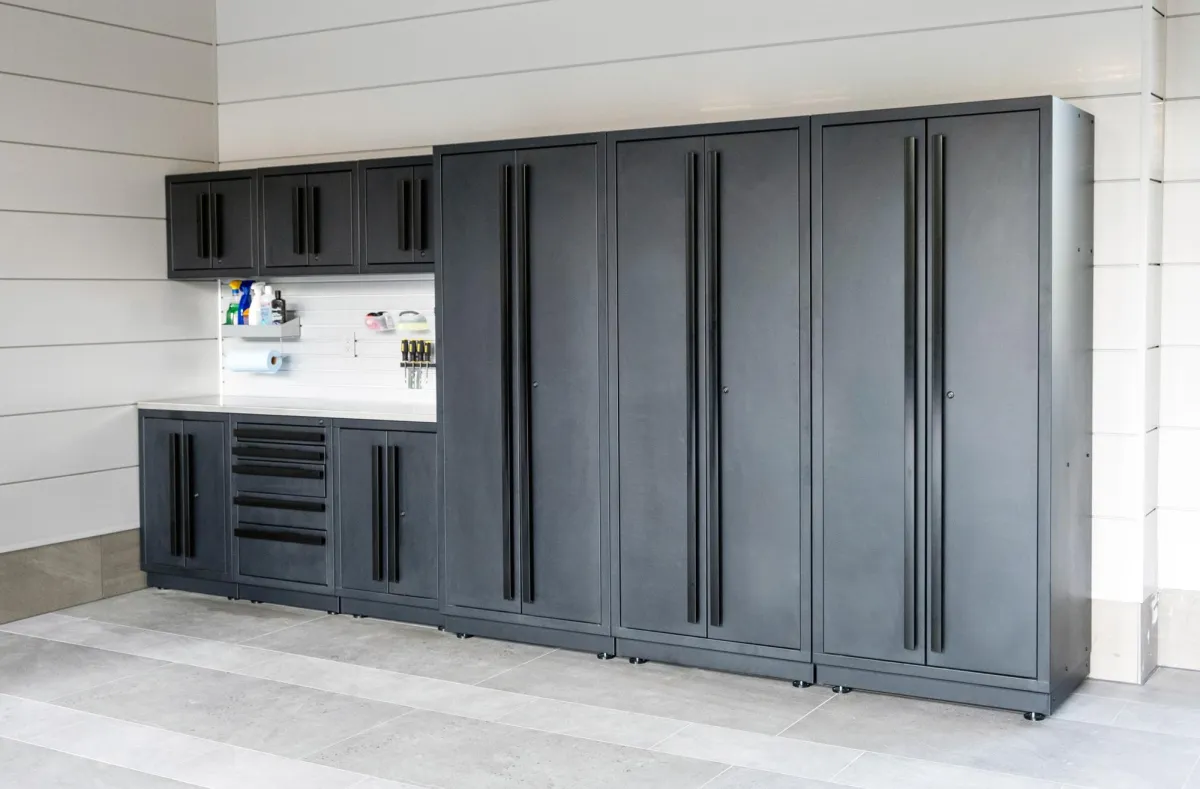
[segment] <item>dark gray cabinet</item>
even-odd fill
[[[504,149],[450,148],[435,153],[440,171],[439,331],[443,350],[440,382],[445,484],[445,610],[463,616],[520,615],[519,621],[544,621],[551,627],[595,632],[605,623],[607,571],[602,511],[602,411],[604,150],[594,136],[513,144]]]
[[[226,438],[225,419],[178,419],[165,416],[143,416],[141,420],[141,507],[143,530],[143,568],[149,571],[175,570],[213,579],[223,578],[228,572]]]
[[[436,605],[438,593],[438,524],[436,464],[436,434],[429,432],[406,432],[343,426],[338,429],[336,450],[339,550],[339,583],[343,595],[364,592],[394,595]]]
[[[356,270],[357,218],[356,174],[354,164],[347,164],[281,168],[259,172],[262,198],[263,252],[262,274],[324,274],[351,273]]]
[[[251,173],[231,173],[223,175],[211,174],[204,176],[174,176],[167,179],[168,276],[172,278],[235,278],[252,274],[256,268],[257,255],[255,237],[257,224],[254,181]]]
[[[433,202],[433,169],[427,157],[365,161],[358,164],[362,206],[362,257],[360,269],[362,273],[377,273],[430,271],[434,261],[431,213]]]
[[[615,509],[619,518],[620,634],[630,639],[697,638],[689,646],[753,653],[767,646],[800,661],[807,646],[807,532],[803,454],[806,435],[808,230],[801,217],[807,214],[807,121],[702,128],[702,136],[677,136],[667,132],[619,134],[611,144],[614,188],[612,246],[615,255],[617,436]]]
[[[814,488],[814,644],[820,680],[1048,713],[1088,674],[1090,642],[1086,536],[1091,463],[1088,431],[1090,310],[1092,118],[1058,100],[1044,99],[827,117],[814,124],[814,340]]]

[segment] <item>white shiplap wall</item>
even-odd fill
[[[402,366],[402,339],[422,339],[435,342],[434,288],[432,274],[337,278],[273,279],[269,284],[284,295],[289,310],[300,316],[301,338],[274,344],[260,340],[222,339],[222,393],[228,395],[301,398],[423,404],[431,406],[436,402],[436,373],[424,377],[422,388],[408,389],[409,374]],[[278,348],[285,354],[282,369],[276,374],[239,373],[224,369],[225,354],[243,349]],[[430,330],[418,333],[407,329],[378,333],[365,328],[364,317],[368,312],[388,312],[394,317],[406,310],[418,311],[426,318]]]
[[[1167,56],[1161,342],[1162,346],[1159,544],[1159,581],[1165,596],[1160,627],[1163,664],[1200,670],[1200,635],[1196,617],[1200,612],[1200,85],[1200,0],[1172,0],[1167,21]]]
[[[915,0],[903,3],[875,0],[538,0],[526,3],[472,0],[217,0],[220,166],[230,167],[423,152],[440,143],[1053,93],[1074,101],[1097,117],[1095,485],[1096,597],[1113,605],[1098,607],[1096,676],[1135,681],[1143,669],[1143,621],[1124,610],[1139,607],[1155,587],[1153,546],[1157,482],[1157,266],[1161,197],[1163,64],[1166,0]]]
[[[163,175],[209,168],[216,159],[215,19],[212,3],[194,0],[25,0],[0,7],[0,312],[0,552],[138,527],[136,414],[132,404],[139,399],[215,391],[216,344],[211,285],[166,282]]]

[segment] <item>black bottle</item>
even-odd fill
[[[276,290],[274,293],[274,297],[271,303],[271,323],[274,325],[280,325],[287,321],[286,306],[286,302],[282,297],[280,291]]]

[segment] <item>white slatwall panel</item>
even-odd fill
[[[1200,14],[1190,16],[1174,17],[1167,20],[1168,51],[1167,74],[1167,97],[1171,99],[1200,97],[1200,52],[1195,44],[1200,38]]]
[[[375,86],[432,81],[754,47],[1039,16],[1061,11],[1076,12],[1123,6],[1119,0],[1007,0],[1003,3],[953,2],[880,3],[876,0],[843,0],[819,3],[788,0],[691,0],[685,3],[636,0],[560,0],[549,3],[511,5],[475,13],[426,17],[403,22],[355,27],[316,35],[293,36],[222,47],[219,62],[219,99],[222,103]],[[355,57],[327,58],[330,51],[355,52]],[[537,46],[513,46],[515,40],[537,42]]]
[[[213,340],[174,342],[0,349],[0,369],[4,370],[4,385],[0,387],[0,415],[19,414],[132,404],[145,399],[180,397],[215,393],[219,359],[217,342]],[[0,447],[0,452],[21,451],[20,447]]]
[[[139,526],[138,493],[138,469],[129,468],[0,486],[0,546],[9,551],[134,529]]]
[[[1137,92],[1140,85],[1139,10],[743,50],[648,61],[625,62],[220,106],[220,151],[223,160],[418,146],[450,142],[664,124],[1045,93],[1084,96]]]
[[[130,28],[209,43],[213,43],[215,28],[215,4],[204,0],[9,0],[12,4]]]
[[[159,97],[0,74],[0,107],[23,107],[23,112],[0,112],[0,140],[156,156],[214,161],[216,157],[216,132],[212,106],[190,101],[166,99]]]
[[[1200,14],[1200,0],[1169,0],[1168,15]]]
[[[0,212],[0,279],[157,279],[163,276],[166,257],[165,220],[76,215]]]
[[[215,308],[211,283],[191,283],[160,281],[91,281],[24,280],[4,283],[6,309],[0,311],[0,348],[7,347],[109,343],[151,342],[216,338],[217,331],[211,320]]]
[[[1166,103],[1165,130],[1165,179],[1170,181],[1191,180],[1196,181],[1200,180],[1200,140],[1197,136],[1200,125],[1200,98],[1195,99],[1173,100]]]
[[[77,83],[132,90],[151,94],[211,102],[216,97],[212,46],[204,44],[140,32],[7,5],[0,5],[0,70],[12,74],[30,75]]]
[[[406,337],[437,341],[434,332],[434,294],[432,274],[388,277],[274,280],[269,284],[281,291],[291,310],[301,317],[301,339],[277,344],[286,355],[282,371],[273,375],[222,371],[222,393],[226,395],[280,397],[302,397],[375,402],[432,403],[436,401],[436,373],[430,376],[424,389],[408,389],[406,371],[401,368],[401,340]],[[417,310],[427,318],[431,331],[419,334],[401,331],[379,334],[367,330],[362,322],[367,312],[387,311],[395,315],[404,310]],[[222,354],[240,349],[271,347],[259,341],[222,340]]]
[[[137,436],[137,412],[133,405],[92,409],[4,417],[0,417],[0,446],[21,448],[20,452],[0,453],[0,485],[59,476],[81,474],[97,470],[134,467],[138,465]]]
[[[211,169],[211,164],[177,160],[0,143],[0,210],[57,212],[165,218],[165,203],[163,179],[166,175]],[[165,278],[165,260],[162,271]]]
[[[432,152],[432,145],[423,147],[377,150],[342,151],[300,156],[286,156],[221,163],[220,169],[224,170],[320,163],[325,162],[340,162],[349,159],[368,159],[410,156],[429,156]]]

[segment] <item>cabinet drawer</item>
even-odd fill
[[[241,523],[235,530],[238,554],[238,574],[243,577],[319,585],[324,586],[328,583],[326,536],[323,532],[304,530],[279,529]]]
[[[323,498],[326,494],[325,469],[324,465],[306,464],[292,464],[243,461],[234,461],[232,468],[235,493],[271,493],[315,497]]]
[[[235,522],[310,529],[323,530],[327,529],[328,517],[326,502],[322,500],[283,498],[247,493],[236,494],[233,501],[235,507]]]
[[[260,443],[239,442],[232,447],[231,452],[235,462],[245,460],[277,461],[307,463],[324,463],[326,459],[325,449],[323,445]]]
[[[326,429],[319,425],[297,425],[238,422],[232,433],[236,445],[248,442],[279,442],[314,445],[324,447],[326,440]]]

